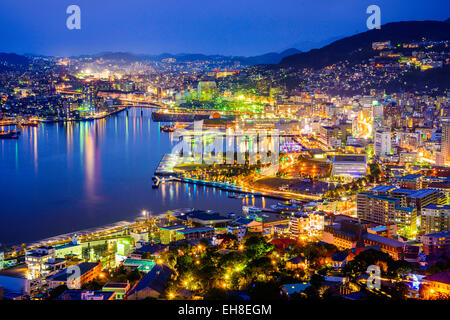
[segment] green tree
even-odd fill
[[[248,258],[250,260],[259,258],[271,251],[274,247],[272,244],[267,243],[267,242],[263,236],[255,235],[251,235],[245,242],[245,248],[244,252]]]

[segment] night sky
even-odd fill
[[[274,0],[270,1],[258,0],[84,0],[0,0],[0,52],[29,53],[51,55],[72,55],[97,53],[107,51],[124,51],[136,53],[158,54],[163,52],[176,53],[194,53],[240,55],[254,55],[283,50],[294,46],[300,49],[307,43],[323,41],[366,31],[366,8],[373,3],[381,7],[381,24],[394,21],[415,20],[444,20],[450,17],[450,0],[389,0],[385,1],[363,0]],[[66,8],[72,4],[80,5],[81,11],[81,30],[67,30],[66,25]]]

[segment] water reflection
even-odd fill
[[[151,189],[151,177],[164,153],[169,152],[174,142],[171,135],[160,132],[160,123],[152,123],[150,110],[131,109],[99,121],[42,124],[37,128],[24,128],[23,133],[18,140],[0,140],[0,219],[9,223],[0,223],[0,243],[11,243],[31,241],[59,234],[127,219],[134,219],[144,208],[155,213],[160,213],[170,209],[191,207],[206,210],[210,209],[222,213],[234,212],[240,213],[246,200],[230,199],[227,192],[208,187],[179,183],[165,183],[158,189]],[[249,202],[257,206],[270,205],[265,199],[254,199]]]

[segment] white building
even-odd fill
[[[375,134],[374,142],[374,146],[375,154],[378,156],[383,156],[390,155],[392,150],[391,141],[391,133],[392,132],[379,130]]]
[[[27,265],[28,270],[27,279],[35,279],[40,277],[46,268],[46,263],[55,259],[55,249],[52,247],[43,246],[36,249],[32,250],[26,252],[25,261]]]
[[[352,178],[365,176],[367,172],[367,160],[365,155],[334,155],[332,162],[332,177],[347,177]]]

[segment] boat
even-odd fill
[[[167,132],[173,132],[175,131],[175,127],[172,125],[170,126],[162,126],[160,127],[160,131]]]
[[[257,214],[262,212],[262,209],[254,206],[243,206],[242,209],[244,213],[253,214]]]
[[[301,208],[297,205],[288,205],[281,203],[279,203],[275,205],[271,205],[270,207],[275,210],[280,211],[299,211],[300,209]]]
[[[18,139],[19,135],[20,135],[20,131],[0,131],[0,139]]]

